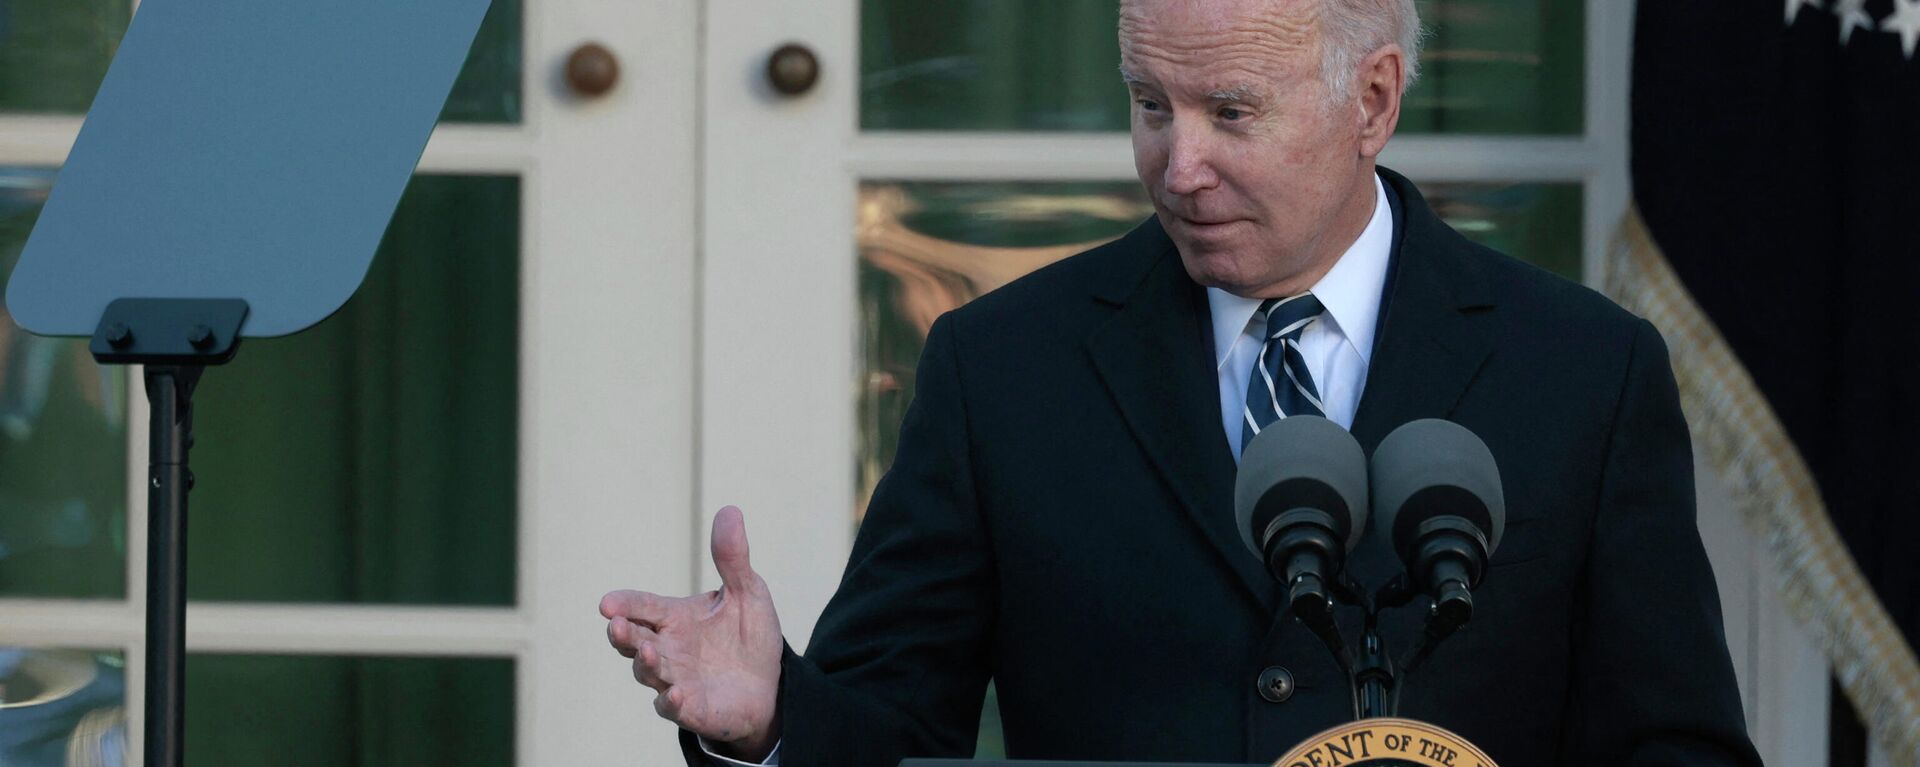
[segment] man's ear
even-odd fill
[[[1373,52],[1363,61],[1358,74],[1358,92],[1361,116],[1360,133],[1360,149],[1363,156],[1374,159],[1383,150],[1396,129],[1400,108],[1405,68],[1404,54],[1398,44],[1389,44]]]

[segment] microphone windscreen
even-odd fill
[[[1295,508],[1316,508],[1333,516],[1345,549],[1350,553],[1360,540],[1368,508],[1367,462],[1364,451],[1345,429],[1324,417],[1299,415],[1279,419],[1261,431],[1244,449],[1236,479],[1235,498],[1236,527],[1248,549],[1261,559],[1265,559],[1254,535],[1277,515]]]
[[[1439,419],[1423,419],[1407,423],[1390,433],[1373,453],[1370,470],[1374,523],[1387,533],[1396,551],[1405,559],[1421,524],[1437,516],[1459,516],[1478,526],[1487,539],[1489,556],[1498,546],[1505,525],[1504,493],[1495,460],[1485,443],[1462,425]]]

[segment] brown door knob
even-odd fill
[[[775,91],[786,96],[798,96],[810,90],[818,80],[820,67],[817,57],[809,48],[796,43],[789,43],[778,47],[769,57],[766,65],[768,80]]]
[[[570,90],[583,97],[598,97],[611,90],[618,81],[619,73],[618,60],[611,51],[599,43],[589,42],[576,47],[568,57],[565,67],[565,78]]]

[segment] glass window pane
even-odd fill
[[[191,655],[186,664],[186,765],[301,765],[312,767],[454,766],[512,765],[515,724],[514,663],[511,659],[234,655]]]
[[[123,764],[128,740],[125,693],[126,685],[124,656],[117,650],[0,647],[0,765]]]
[[[1068,131],[1126,130],[1130,104],[1117,72],[1117,3],[1112,0],[1052,0],[1042,3],[1001,2],[994,0],[930,3],[917,0],[861,0],[861,128],[869,130],[1045,130]]]
[[[932,4],[913,0],[861,0],[861,127],[866,130],[1127,131],[1130,105],[1118,77],[1117,4],[1111,0],[1055,0],[1041,4],[975,0]],[[1430,36],[1423,59],[1425,74],[1404,103],[1399,130],[1408,133],[1578,134],[1583,126],[1585,4],[1532,0],[1423,0],[1419,5]]]
[[[0,112],[84,114],[88,109],[131,17],[132,0],[9,0],[0,3]],[[521,120],[522,0],[493,0],[441,116],[447,122],[516,123]]]
[[[862,369],[859,391],[856,457],[857,521],[876,483],[891,463],[900,421],[913,394],[915,368],[926,333],[939,315],[1039,267],[1125,233],[1153,212],[1140,185],[1134,182],[1007,182],[1003,183],[868,182],[859,191],[858,267]]]
[[[127,375],[123,369],[96,365],[83,339],[46,338],[25,333],[0,309],[0,597],[120,598],[125,592],[126,554]],[[0,167],[0,284],[10,275],[53,183],[54,170]]]
[[[1398,130],[1408,133],[1481,134],[1580,134],[1584,125],[1585,3],[1530,0],[1424,0],[1417,3],[1428,31],[1421,78],[1404,100]]]
[[[441,116],[444,122],[517,123],[522,119],[521,77],[523,64],[522,27],[522,0],[492,0],[492,4],[483,20],[464,66],[453,87]]]
[[[0,3],[0,112],[81,114],[87,110],[131,17],[131,0],[9,0]]]
[[[362,288],[337,315],[294,337],[246,340],[232,363],[208,370],[196,393],[196,445],[191,458],[198,481],[192,497],[188,590],[192,599],[259,601],[510,605],[514,600],[516,564],[517,364],[519,181],[514,177],[419,176],[410,183]]]
[[[1578,183],[1518,183],[1474,182],[1420,184],[1420,189],[1430,205],[1451,226],[1474,241],[1546,269],[1575,282],[1583,280],[1583,189]]]

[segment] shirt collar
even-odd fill
[[[1370,364],[1380,305],[1390,258],[1392,239],[1392,214],[1384,186],[1376,174],[1376,207],[1366,227],[1351,246],[1310,290],[1326,309],[1328,315],[1363,362]],[[1209,287],[1207,291],[1212,322],[1217,368],[1224,365],[1235,342],[1245,332],[1263,299],[1237,296],[1222,289]]]

